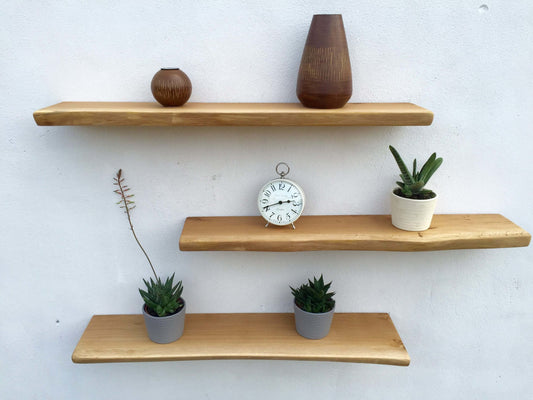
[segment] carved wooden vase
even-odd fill
[[[341,108],[347,103],[352,94],[352,81],[351,66],[342,15],[338,14],[327,14],[323,15],[314,15],[311,24],[302,57],[297,82],[297,97],[305,107],[326,109]]]
[[[155,74],[151,82],[151,88],[153,96],[158,102],[164,106],[181,106],[187,102],[192,92],[192,85],[190,80],[184,72],[178,68],[163,68]]]

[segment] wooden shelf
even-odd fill
[[[244,313],[240,314],[186,314],[184,335],[176,342],[162,345],[151,342],[147,335],[142,315],[97,315],[93,317],[78,344],[71,358],[76,363],[132,362],[222,359],[264,359],[333,361],[384,364],[406,366],[410,364],[410,359],[389,315],[385,313],[335,313],[329,336],[320,340],[308,340],[296,334],[293,313],[269,313],[253,314]]]
[[[431,125],[433,118],[433,112],[410,103],[350,103],[340,109],[308,109],[297,103],[187,103],[181,107],[164,107],[154,102],[63,102],[34,112],[34,119],[38,125],[45,126],[71,125],[98,126],[358,126],[390,126]]]
[[[295,222],[296,230],[290,226],[280,227],[271,225],[265,229],[265,221],[260,217],[190,217],[186,219],[180,239],[180,249],[184,251],[295,251],[328,250],[416,251],[516,247],[528,246],[531,238],[530,234],[501,215],[495,214],[451,214],[449,215],[435,215],[429,230],[422,232],[409,232],[400,230],[391,225],[390,215],[303,216]]]

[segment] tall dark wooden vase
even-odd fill
[[[347,103],[352,94],[352,80],[351,67],[346,37],[341,14],[324,14],[313,16],[302,57],[297,82],[297,97],[305,107],[325,109],[341,108]]]

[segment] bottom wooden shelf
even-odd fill
[[[147,336],[142,315],[97,315],[92,317],[72,356],[72,360],[76,363],[133,362],[222,359],[265,359],[331,361],[381,364],[409,366],[410,358],[389,315],[385,313],[335,313],[329,336],[320,340],[309,340],[298,335],[295,330],[293,313],[238,313],[236,314],[187,314],[184,334],[178,341],[164,345],[151,342]]]

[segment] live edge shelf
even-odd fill
[[[400,230],[391,225],[390,215],[345,215],[323,216],[303,216],[295,222],[296,230],[289,226],[279,227],[271,225],[265,229],[265,221],[260,217],[190,217],[186,219],[182,232],[179,245],[182,251],[277,251],[349,250],[396,251],[418,251],[518,247],[524,247],[529,245],[531,238],[529,233],[499,214],[446,214],[434,216],[430,229],[423,232],[409,232]]]
[[[188,103],[180,107],[164,107],[154,102],[62,102],[34,112],[34,118],[37,125],[46,126],[78,125],[87,126],[397,126],[430,125],[433,120],[433,112],[410,103],[350,103],[339,109],[308,109],[297,103]]]
[[[99,363],[122,362],[200,360],[215,359],[264,359],[330,361],[383,364],[406,366],[410,364],[410,358],[389,315],[385,313],[335,313],[330,332],[324,339],[318,340],[305,339],[296,333],[293,313],[239,313],[235,314],[186,314],[185,330],[183,336],[175,342],[163,345],[151,342],[147,335],[142,315],[97,315],[93,317],[81,338],[72,356],[74,363]]]

